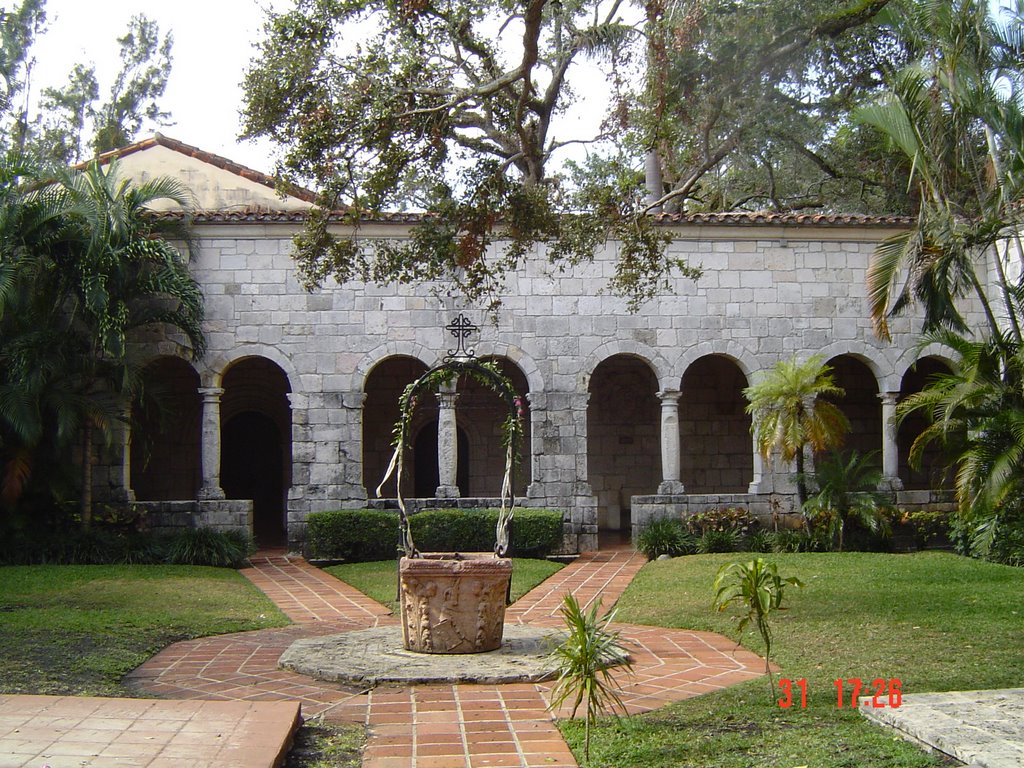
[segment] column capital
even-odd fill
[[[680,390],[670,389],[667,389],[657,392],[658,399],[659,398],[663,406],[674,404],[677,404],[682,394]]]
[[[454,409],[459,396],[459,394],[455,392],[445,392],[439,391],[434,394],[438,401],[439,408],[444,409]]]
[[[205,401],[219,401],[220,397],[224,394],[224,388],[220,387],[198,387],[197,391]]]
[[[879,392],[877,396],[883,405],[896,405],[900,393],[897,391],[882,391],[884,392]]]

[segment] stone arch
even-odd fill
[[[624,356],[635,358],[643,362],[654,372],[659,388],[673,388],[679,379],[673,381],[671,367],[659,352],[644,344],[629,340],[612,340],[596,348],[585,361],[580,371],[576,390],[582,393],[590,391],[590,380],[598,366],[613,357]]]
[[[754,471],[750,416],[746,413],[746,401],[741,391],[750,383],[748,376],[734,357],[718,354],[707,354],[698,358],[688,365],[682,377],[679,402],[680,458],[681,478],[687,492],[697,494],[746,493],[753,478]]]
[[[235,356],[220,373],[222,392],[220,404],[221,430],[221,486],[228,498],[253,500],[253,532],[260,546],[285,544],[287,536],[287,496],[292,480],[292,422],[290,401],[291,381],[286,371],[275,361],[261,355]]]
[[[732,340],[714,340],[699,343],[686,349],[677,362],[677,368],[678,374],[677,385],[680,383],[687,370],[697,361],[704,357],[715,356],[727,359],[735,365],[749,383],[754,372],[760,369],[756,354],[739,342]]]
[[[911,413],[899,423],[897,435],[898,455],[899,459],[898,474],[905,490],[927,490],[952,488],[953,478],[946,465],[941,447],[934,442],[924,451],[919,469],[912,468],[909,461],[912,444],[928,425],[929,421],[923,414]],[[904,371],[899,394],[900,401],[922,390],[932,376],[941,373],[951,373],[954,369],[948,360],[930,355],[924,355]]]
[[[864,365],[874,377],[876,386],[879,391],[884,391],[886,383],[891,380],[895,370],[893,366],[884,361],[878,351],[866,344],[848,341],[831,343],[816,353],[827,361],[842,357],[855,359]]]
[[[201,483],[201,424],[202,402],[198,390],[201,378],[191,363],[178,356],[155,356],[147,362],[142,371],[143,385],[140,396],[132,406],[130,457],[130,485],[139,501],[183,500],[196,499]]]
[[[534,359],[518,347],[506,343],[490,342],[476,344],[476,353],[478,358],[504,358],[514,364],[525,377],[529,392],[534,395],[541,394],[546,391],[545,383],[540,370]]]
[[[660,405],[657,395],[659,382],[655,369],[631,350],[605,357],[588,377],[589,397],[587,409],[587,464],[590,484],[597,499],[598,529],[608,531],[629,530],[631,523],[631,497],[656,493],[662,477],[661,468]]]
[[[426,370],[440,363],[440,358],[436,352],[422,345],[406,341],[390,341],[375,348],[365,355],[357,365],[352,375],[353,390],[367,392],[367,380],[377,366],[388,359],[397,358],[408,358],[420,361]]]
[[[298,371],[290,357],[282,352],[277,347],[256,343],[249,343],[240,345],[232,351],[219,354],[210,360],[200,372],[204,387],[223,387],[223,379],[228,370],[240,361],[250,358],[262,358],[273,362],[282,372],[289,382],[290,392],[300,392],[295,387],[302,381]]]
[[[456,414],[459,425],[464,427],[470,440],[469,452],[471,468],[468,479],[469,494],[473,496],[500,496],[506,461],[506,452],[502,442],[502,424],[508,416],[508,406],[495,391],[470,379],[464,379],[459,385],[459,399],[456,406]],[[478,349],[478,360],[493,360],[502,372],[511,382],[522,403],[522,423],[523,431],[518,469],[514,477],[514,495],[525,496],[527,487],[532,480],[531,449],[532,428],[529,395],[533,394],[527,374],[514,360]]]

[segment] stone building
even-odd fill
[[[209,353],[195,364],[175,356],[167,341],[147,338],[148,376],[167,392],[172,419],[142,413],[105,470],[109,488],[186,522],[246,521],[250,511],[258,540],[302,545],[305,518],[312,511],[367,505],[385,471],[399,394],[407,383],[440,361],[456,343],[444,328],[461,312],[480,328],[470,343],[478,357],[497,360],[527,403],[527,438],[516,490],[524,504],[564,510],[566,550],[594,549],[602,532],[625,532],[655,516],[722,505],[743,505],[762,515],[791,508],[793,490],[789,467],[765,464],[754,449],[741,390],[781,358],[823,354],[848,394],[839,402],[854,427],[847,446],[879,454],[886,482],[904,504],[927,502],[939,481],[937,460],[913,472],[905,459],[920,424],[893,425],[895,403],[951,364],[940,349],[917,350],[912,320],[896,321],[892,345],[875,339],[868,316],[865,271],[876,244],[906,224],[899,218],[826,215],[735,214],[664,216],[660,222],[673,236],[670,252],[704,268],[699,281],[677,280],[673,290],[630,314],[624,301],[604,291],[616,258],[614,243],[597,253],[593,262],[554,274],[541,251],[509,281],[497,322],[429,286],[333,285],[309,294],[296,281],[289,249],[311,198],[300,190],[282,199],[263,175],[160,135],[116,153],[123,173],[140,179],[152,174],[178,175],[196,191],[200,211],[193,226],[199,249],[190,267],[205,291]],[[490,391],[463,384],[417,411],[403,495],[432,499],[450,466],[438,467],[438,424],[457,424],[456,503],[498,495],[503,464],[500,437],[501,405]],[[404,237],[416,216],[395,215],[364,224],[363,237]]]

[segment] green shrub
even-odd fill
[[[696,551],[700,554],[721,553],[733,552],[737,551],[742,540],[740,534],[736,531],[728,528],[722,529],[708,528],[701,535],[697,541]]]
[[[241,531],[218,531],[207,526],[194,529],[183,529],[170,535],[165,542],[164,559],[169,564],[192,565],[224,567],[242,567],[254,549],[251,538]]]
[[[397,511],[359,509],[354,510],[336,510],[310,514],[307,519],[307,548],[309,556],[316,559],[343,560],[350,562],[362,562],[397,558],[399,526]]]
[[[308,517],[307,546],[309,555],[314,558],[358,562],[392,559],[398,555],[398,512],[361,509],[314,513]],[[493,551],[498,509],[435,509],[410,515],[410,526],[414,542],[419,552]],[[558,549],[562,538],[562,514],[556,510],[516,508],[511,526],[511,555],[519,557],[541,558]]]
[[[665,518],[652,521],[642,529],[637,538],[636,548],[646,556],[648,560],[653,560],[662,555],[667,555],[674,557],[693,553],[696,549],[696,538],[688,532],[680,520]]]
[[[758,553],[768,553],[773,551],[775,538],[772,532],[763,529],[755,531],[749,535],[745,543],[745,547],[748,551]]]
[[[899,524],[909,527],[913,537],[915,546],[919,549],[948,545],[950,538],[950,516],[948,512],[923,509],[918,510],[907,510],[895,513],[895,518]]]

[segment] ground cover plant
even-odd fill
[[[188,638],[286,625],[289,620],[264,596],[235,571],[205,567],[167,566],[11,566],[0,569],[0,693],[19,693],[124,696],[123,676],[168,644]]]
[[[860,766],[911,768],[944,764],[884,729],[871,725],[849,707],[850,685],[844,683],[846,705],[840,710],[835,680],[900,678],[903,693],[1017,687],[1024,683],[1024,650],[1019,639],[1024,620],[1024,570],[937,552],[902,555],[849,553],[771,554],[780,572],[799,578],[807,587],[786,592],[786,610],[773,614],[774,658],[781,668],[779,678],[807,681],[807,707],[801,709],[799,689],[794,689],[794,705],[787,709],[768,703],[761,679],[621,721],[603,717],[592,734],[590,766],[664,768],[686,766],[717,768],[760,766],[834,768]],[[617,604],[619,621],[712,631],[736,638],[733,619],[712,610],[712,584],[719,567],[738,558],[734,555],[705,555],[648,563]],[[578,756],[582,758],[583,724],[564,721],[559,725]],[[747,628],[742,644],[761,654],[765,650],[755,630]]]
[[[324,570],[379,602],[398,612],[398,603],[396,599],[397,571],[398,566],[396,559],[359,563],[349,563],[329,567]],[[516,600],[563,567],[562,564],[551,561],[525,558],[514,558],[511,584],[512,600]]]

